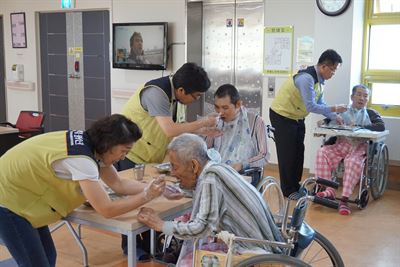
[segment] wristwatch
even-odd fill
[[[346,11],[346,10],[349,6],[351,2],[351,0],[316,0],[317,5],[321,12],[329,16],[337,16],[341,14]]]

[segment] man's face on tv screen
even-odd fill
[[[132,44],[131,49],[137,54],[141,54],[143,50],[143,40],[141,36],[135,36]]]

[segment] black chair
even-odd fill
[[[9,149],[30,137],[40,134],[44,132],[44,118],[45,116],[43,112],[35,111],[21,111],[17,120],[15,124],[8,122],[0,122],[0,126],[7,127],[11,127],[19,130],[16,132],[1,134],[0,137],[0,156],[5,153]]]

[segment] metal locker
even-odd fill
[[[262,71],[264,10],[263,1],[200,1],[202,4],[202,25],[197,27],[202,30],[202,48],[197,50],[202,54],[202,65],[209,75],[211,82],[211,89],[206,93],[202,113],[207,114],[214,111],[213,99],[213,95],[216,89],[221,85],[226,83],[230,83],[236,86],[240,93],[244,105],[254,112],[261,112],[262,99],[261,95],[262,89]],[[193,29],[188,28],[188,34],[189,42],[191,37],[189,34]],[[190,15],[190,5],[188,5],[188,15]],[[188,62],[192,56],[188,55]],[[189,108],[188,113],[192,112]],[[194,27],[193,24],[189,27]]]

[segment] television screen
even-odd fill
[[[165,22],[156,22],[152,23],[121,23],[113,24],[113,67],[116,68],[134,69],[157,70],[165,70],[167,66],[167,40],[168,24]]]

